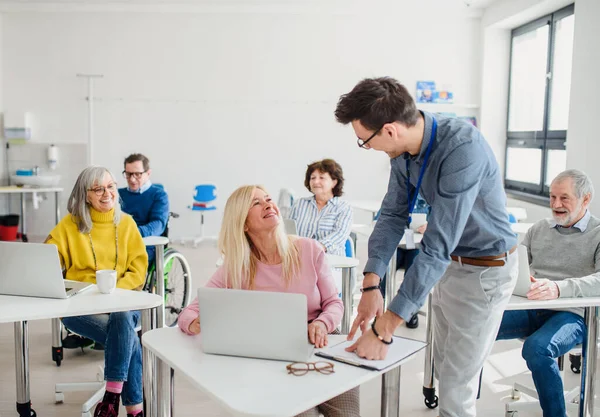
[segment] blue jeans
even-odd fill
[[[141,404],[143,400],[142,379],[142,353],[140,340],[135,329],[140,321],[140,311],[131,311],[129,312],[118,312],[114,313],[62,318],[63,323],[66,327],[74,332],[104,345],[105,363],[104,373],[106,381],[119,382],[124,381],[123,390],[121,396],[123,405],[128,406]]]
[[[397,250],[397,258],[396,269],[404,269],[405,272],[409,269],[419,252],[419,249],[407,250],[399,248]],[[386,284],[386,280],[387,274],[382,278],[380,285],[380,290],[383,298],[385,299]]]
[[[498,334],[497,340],[503,340],[519,338],[526,338],[522,350],[522,355],[532,373],[532,377],[537,391],[544,417],[566,417],[566,410],[563,389],[563,383],[556,359],[567,353],[575,346],[583,343],[586,337],[586,327],[584,319],[580,316],[571,312],[548,310],[523,310],[521,311],[505,311]],[[582,375],[585,375],[585,368],[582,363]]]

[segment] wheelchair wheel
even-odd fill
[[[191,297],[191,270],[189,264],[183,255],[175,249],[170,249],[165,252],[165,269],[164,273],[165,285],[165,324],[171,327],[177,324],[178,317],[183,308],[189,304]]]

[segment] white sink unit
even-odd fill
[[[44,187],[50,187],[57,186],[60,180],[60,175],[34,175],[30,176],[18,175],[11,175],[11,181],[14,185],[21,186]]]

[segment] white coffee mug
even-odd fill
[[[426,223],[427,223],[427,214],[425,213],[413,213],[411,217],[412,217],[412,220],[409,228],[416,232],[418,228]]]
[[[117,272],[114,270],[97,270],[96,273],[96,284],[100,292],[106,294],[110,294],[114,291],[116,287],[117,277]]]

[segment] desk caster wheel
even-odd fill
[[[63,403],[64,401],[64,393],[62,392],[55,392],[55,403]]]
[[[518,417],[518,411],[506,411],[505,413],[505,417]]]
[[[570,368],[574,374],[580,374],[581,370],[581,355],[577,355],[569,354]]]
[[[433,409],[437,408],[438,404],[438,397],[435,393],[435,388],[425,388],[424,386],[423,391],[424,397],[424,402],[426,406],[430,409]]]
[[[62,346],[60,347],[52,347],[52,359],[56,364],[60,368],[61,364],[63,357],[63,348]]]

